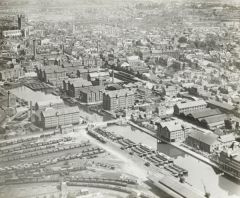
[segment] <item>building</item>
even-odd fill
[[[64,107],[64,103],[62,99],[58,98],[58,99],[46,101],[40,101],[36,102],[35,106],[35,110],[37,111],[39,110],[41,111],[47,108],[47,107],[58,108],[62,108]]]
[[[88,86],[90,87],[86,87],[80,88],[80,94],[79,98],[82,103],[92,104],[101,103],[103,100],[103,96],[104,86]]]
[[[207,117],[201,119],[201,121],[200,121],[202,126],[208,129],[214,129],[219,128],[225,126],[225,119],[228,117],[224,114],[218,114],[220,115],[216,115]]]
[[[73,124],[78,124],[79,122],[80,116],[80,112],[78,107],[74,106],[75,107],[67,107],[60,109],[48,108],[41,112],[40,117],[39,123],[41,127],[45,129],[68,125]]]
[[[118,109],[122,109],[127,108],[134,106],[134,99],[135,101],[134,92],[133,90],[124,89],[120,89],[122,90],[106,91],[103,94],[103,107],[105,110],[114,111]]]
[[[63,81],[63,88],[66,92],[68,96],[78,98],[80,97],[80,89],[84,87],[92,86],[92,83],[89,81],[85,79],[81,78],[69,78]]]
[[[213,108],[217,108],[221,110],[222,112],[227,113],[233,113],[234,109],[234,108],[233,106],[228,104],[229,103],[224,103],[213,100],[208,100],[207,103],[208,107]]]
[[[220,154],[218,158],[218,163],[221,169],[228,174],[234,177],[235,178],[240,179],[240,148],[238,147],[236,148],[229,148],[220,152]]]
[[[92,72],[88,74],[88,80],[92,82],[93,84],[98,85],[102,85],[104,82],[109,81],[110,77],[110,75],[108,71],[98,71],[100,72],[96,71],[98,72]]]
[[[63,85],[63,79],[64,81],[67,77],[66,73],[67,73],[66,69],[55,65],[51,65],[53,66],[48,66],[37,68],[37,75],[39,79],[40,80],[44,82],[49,83],[53,85],[58,87],[62,87]]]
[[[172,97],[176,97],[179,92],[180,91],[178,87],[173,85],[169,85],[171,86],[167,86],[163,87],[163,95],[165,96]]]
[[[23,77],[25,73],[23,69],[23,68],[18,65],[14,66],[14,68],[8,69],[7,69],[0,71],[0,80],[3,81],[18,79],[21,77]]]
[[[169,122],[165,122],[158,124],[158,137],[161,139],[163,139],[169,142],[181,142],[185,140],[188,136],[191,128],[188,126],[184,126],[181,124],[175,121],[167,121]]]
[[[234,141],[235,143],[235,138],[233,133],[228,133],[230,134],[227,134],[219,136],[219,139],[218,139],[220,143],[222,148],[226,147],[226,148],[230,147],[233,143]]]
[[[174,105],[174,114],[177,115],[184,114],[188,114],[197,110],[203,109],[207,107],[207,103],[206,102],[202,100],[197,100],[199,101],[192,101],[184,103],[181,103]]]
[[[220,110],[219,109],[215,109],[205,108],[206,109],[202,109],[194,111],[189,114],[186,115],[188,119],[194,121],[198,121],[198,120],[206,117],[213,116],[217,115],[222,114]]]
[[[4,30],[6,31],[2,31],[2,36],[6,38],[7,37],[18,37],[22,36],[22,34],[21,30]]]
[[[186,140],[186,143],[190,146],[199,150],[206,152],[211,153],[216,149],[219,147],[220,143],[218,140],[218,136],[212,133],[204,133],[200,131],[196,130],[194,131],[192,131],[188,136]]]

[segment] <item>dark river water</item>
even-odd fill
[[[130,126],[123,126],[113,125],[106,128],[110,131],[114,132],[127,138],[137,143],[142,143],[154,149],[158,149],[159,151],[168,155],[174,158],[175,163],[188,170],[189,172],[187,179],[187,182],[200,191],[204,192],[204,184],[206,187],[207,191],[211,193],[212,197],[221,198],[240,198],[240,185],[218,174],[218,171],[215,170],[210,166],[189,155],[186,154],[180,150],[170,145],[166,144],[157,144],[157,140],[151,136],[150,136],[135,128]]]
[[[142,143],[154,149],[158,149],[159,151],[168,155],[174,158],[176,164],[181,166],[189,171],[189,174],[186,181],[194,187],[203,192],[204,192],[204,184],[206,187],[207,191],[211,193],[212,197],[221,198],[240,198],[240,185],[233,182],[225,177],[220,175],[210,166],[190,156],[168,144],[158,144],[156,139],[148,135],[133,127],[129,126],[123,126],[113,125],[106,128],[110,131],[114,132],[119,135],[121,135],[137,143]],[[38,101],[52,100],[59,97],[51,94],[46,94],[42,92],[38,91],[36,92],[26,87],[20,87],[10,91],[18,97],[34,103]],[[79,106],[80,110],[81,116],[91,122],[98,122],[107,120],[111,119],[107,116],[102,116],[92,112],[85,106]]]

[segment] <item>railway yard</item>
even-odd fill
[[[30,136],[14,139],[5,140],[0,142],[0,183],[1,193],[0,197],[37,197],[45,197],[49,196],[53,197],[57,197],[63,192],[57,188],[61,183],[65,182],[67,187],[68,194],[79,195],[80,189],[85,188],[90,189],[91,193],[104,192],[104,197],[119,197],[126,197],[135,191],[140,192],[146,197],[156,197],[144,182],[143,178],[139,179],[138,176],[142,169],[138,168],[132,171],[135,164],[126,164],[117,153],[110,153],[104,144],[93,138],[83,130],[82,132],[63,135],[55,135],[41,136]],[[11,188],[22,188],[14,194],[14,190],[10,192],[6,189]],[[41,194],[41,186],[44,190],[45,194]],[[125,153],[119,146],[118,150]],[[36,188],[40,191],[35,193]],[[144,176],[146,180],[147,174]]]
[[[97,129],[88,131],[88,134],[95,138],[99,141],[105,144],[108,140],[109,141],[113,142],[119,145],[121,150],[123,150],[129,154],[129,155],[133,155],[144,161],[145,166],[149,167],[150,166],[154,166],[154,168],[153,169],[164,174],[168,175],[172,175],[177,178],[178,176],[181,180],[182,179],[187,176],[188,172],[188,171],[183,168],[176,165],[170,157],[162,153],[156,151],[142,144],[137,144],[130,140],[121,136],[116,135],[112,132],[109,132],[104,129],[98,128]]]

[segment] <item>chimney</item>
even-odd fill
[[[30,101],[30,120],[32,116],[32,101]]]
[[[21,30],[22,26],[22,16],[20,15],[18,15],[18,29]]]
[[[114,83],[114,70],[112,70],[112,83]]]
[[[36,40],[34,38],[33,43],[33,56],[35,60],[36,57]]]
[[[9,109],[10,105],[10,91],[7,92],[8,96],[8,102],[7,106]]]

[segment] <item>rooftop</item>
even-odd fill
[[[183,125],[178,122],[177,123],[174,119],[173,121],[170,121],[161,123],[159,124],[163,127],[161,128],[165,128],[165,127],[171,132],[176,131],[183,130],[187,128],[189,128],[189,126],[187,126]]]
[[[207,109],[203,109],[192,112],[194,113],[188,114],[191,116],[196,119],[201,118],[212,116],[221,114],[221,111],[219,109],[215,109],[205,108]]]
[[[180,109],[182,109],[194,107],[203,105],[207,105],[207,103],[203,100],[199,100],[197,101],[192,101],[184,103],[181,103],[177,104],[177,107]]]
[[[199,131],[193,131],[190,135],[189,133],[189,137],[190,137],[204,143],[208,145],[212,145],[216,143],[217,141],[218,143],[218,136],[212,133],[209,133],[205,134]]]
[[[233,133],[228,134],[224,135],[223,135],[219,137],[219,141],[225,143],[226,142],[230,142],[235,141],[235,138]]]
[[[64,115],[68,114],[79,113],[79,108],[76,106],[72,107],[66,107],[61,109],[57,109],[51,108],[47,109],[44,111],[42,111],[43,118],[44,117],[51,117],[59,115]]]
[[[134,95],[134,91],[132,90],[126,89],[122,89],[120,90],[106,91],[105,94],[112,98],[113,97],[119,97],[127,95]]]
[[[207,122],[207,124],[210,124],[223,121],[227,118],[226,114],[219,114],[221,115],[217,115],[206,117],[200,120],[203,121]]]
[[[208,100],[207,103],[211,105],[213,105],[217,107],[221,108],[231,111],[235,108],[233,106],[228,104],[229,103],[224,103],[213,100]]]
[[[92,86],[92,83],[89,81],[85,79],[81,78],[70,78],[64,81],[67,82],[75,87],[81,87],[88,86]]]
[[[55,99],[54,99],[46,101],[40,101],[36,102],[36,105],[40,106],[38,107],[44,106],[48,106],[54,104],[63,104],[64,103],[62,99],[58,98],[57,98]]]

